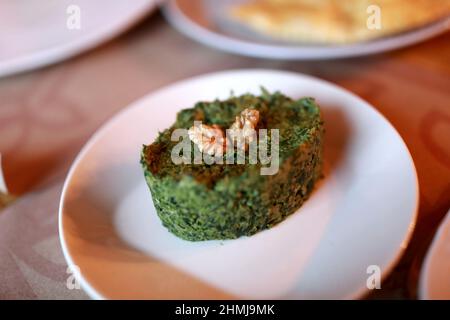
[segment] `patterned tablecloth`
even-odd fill
[[[66,282],[69,277],[58,240],[57,217],[58,204],[63,181],[69,167],[77,153],[93,132],[115,113],[146,93],[181,79],[214,71],[243,68],[271,68],[306,73],[331,81],[359,95],[372,104],[390,120],[406,141],[417,167],[420,186],[420,205],[419,220],[410,245],[397,267],[383,283],[382,288],[371,294],[369,298],[414,298],[416,294],[417,277],[423,255],[436,227],[450,206],[450,33],[421,44],[399,51],[369,57],[334,61],[306,62],[288,62],[247,58],[216,51],[191,41],[172,29],[159,14],[153,14],[141,24],[125,35],[95,50],[63,63],[37,71],[0,79],[0,151],[3,155],[5,176],[11,191],[20,196],[16,202],[0,212],[0,299],[23,298],[58,298],[62,299],[87,298],[82,290],[67,289]]]

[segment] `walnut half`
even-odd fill
[[[210,155],[221,156],[223,155],[225,141],[223,132],[219,126],[215,125],[211,126],[197,123],[188,130],[189,139],[196,144],[201,152],[205,152]]]
[[[224,133],[220,127],[216,125],[209,126],[198,122],[188,130],[189,139],[196,144],[201,152],[205,152],[210,155],[222,156],[226,147],[226,140],[224,136]],[[258,110],[246,108],[241,112],[239,116],[236,116],[235,121],[228,130],[229,137],[237,138],[239,149],[246,150],[248,144],[256,139],[255,129],[259,120],[259,112]]]
[[[259,120],[259,111],[254,109],[247,108],[242,111],[240,115],[235,117],[235,122],[231,125],[230,129],[229,136],[234,137],[238,137],[238,148],[245,150],[249,144],[256,139],[255,129]]]

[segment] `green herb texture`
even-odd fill
[[[322,163],[323,123],[318,106],[312,97],[294,100],[278,92],[271,94],[264,89],[261,96],[247,94],[237,97],[232,97],[224,101],[199,102],[192,108],[179,111],[174,125],[160,133],[155,142],[142,148],[141,159],[146,181],[150,189],[156,210],[164,226],[175,235],[183,239],[194,241],[220,239],[231,239],[243,236],[249,236],[259,231],[269,228],[278,223],[297,210],[308,197],[316,181],[321,177]],[[261,164],[225,164],[187,164],[175,165],[171,159],[171,150],[179,142],[170,140],[173,129],[191,127],[196,120],[209,125],[215,124],[225,129],[233,123],[236,115],[246,108],[257,109],[260,113],[260,120],[256,129],[279,129],[279,152],[280,166],[277,174],[264,176],[260,174]],[[192,143],[192,150],[197,147]]]

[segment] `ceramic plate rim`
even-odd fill
[[[272,69],[258,69],[250,68],[248,69],[236,69],[203,74],[183,79],[161,87],[148,93],[131,103],[113,116],[102,125],[88,140],[82,148],[74,160],[69,170],[64,182],[59,203],[58,216],[58,229],[59,237],[64,257],[69,266],[75,264],[66,244],[62,222],[64,203],[69,184],[78,166],[97,141],[108,129],[121,119],[123,115],[139,107],[145,100],[162,92],[169,88],[180,86],[186,83],[203,79],[215,76],[228,75],[239,73],[271,73],[281,75],[289,75],[303,78],[307,80],[321,83],[333,87],[357,100],[382,119],[399,139],[402,145],[410,163],[414,178],[415,200],[414,208],[411,214],[409,224],[401,242],[404,245],[397,248],[395,255],[388,262],[381,275],[383,281],[391,272],[403,255],[410,242],[417,220],[419,204],[419,186],[416,168],[410,152],[404,140],[392,124],[373,106],[355,94],[333,83],[308,75],[295,72]],[[99,293],[83,276],[82,274],[74,273],[75,278],[79,281],[80,285],[91,298],[103,300],[108,298]],[[362,286],[351,294],[341,299],[357,299],[362,297],[370,291],[367,287]]]
[[[432,238],[432,240],[425,255],[421,268],[419,277],[418,286],[418,297],[422,300],[430,300],[430,269],[432,264],[435,259],[435,252],[438,250],[441,239],[444,235],[443,234],[444,230],[450,223],[450,208],[444,217],[441,222]]]

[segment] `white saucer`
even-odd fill
[[[197,77],[168,86],[141,99],[112,119],[92,137],[76,159],[66,180],[61,198],[59,217],[60,238],[67,263],[77,265],[82,273],[77,276],[83,287],[92,298],[147,298],[151,299],[243,298],[267,299],[356,298],[367,292],[367,279],[378,266],[383,277],[389,273],[406,247],[414,227],[418,205],[418,183],[413,161],[402,139],[386,119],[365,101],[337,86],[315,78],[295,73],[265,70],[242,70],[224,72]],[[309,200],[294,214],[273,228],[248,237],[227,241],[188,242],[175,237],[163,227],[155,212],[139,161],[142,144],[150,144],[160,131],[174,123],[177,110],[190,107],[197,101],[228,97],[232,89],[236,95],[248,92],[259,93],[260,84],[270,91],[279,90],[295,99],[304,96],[316,97],[323,110],[326,130],[325,159],[325,177],[318,185]]]

